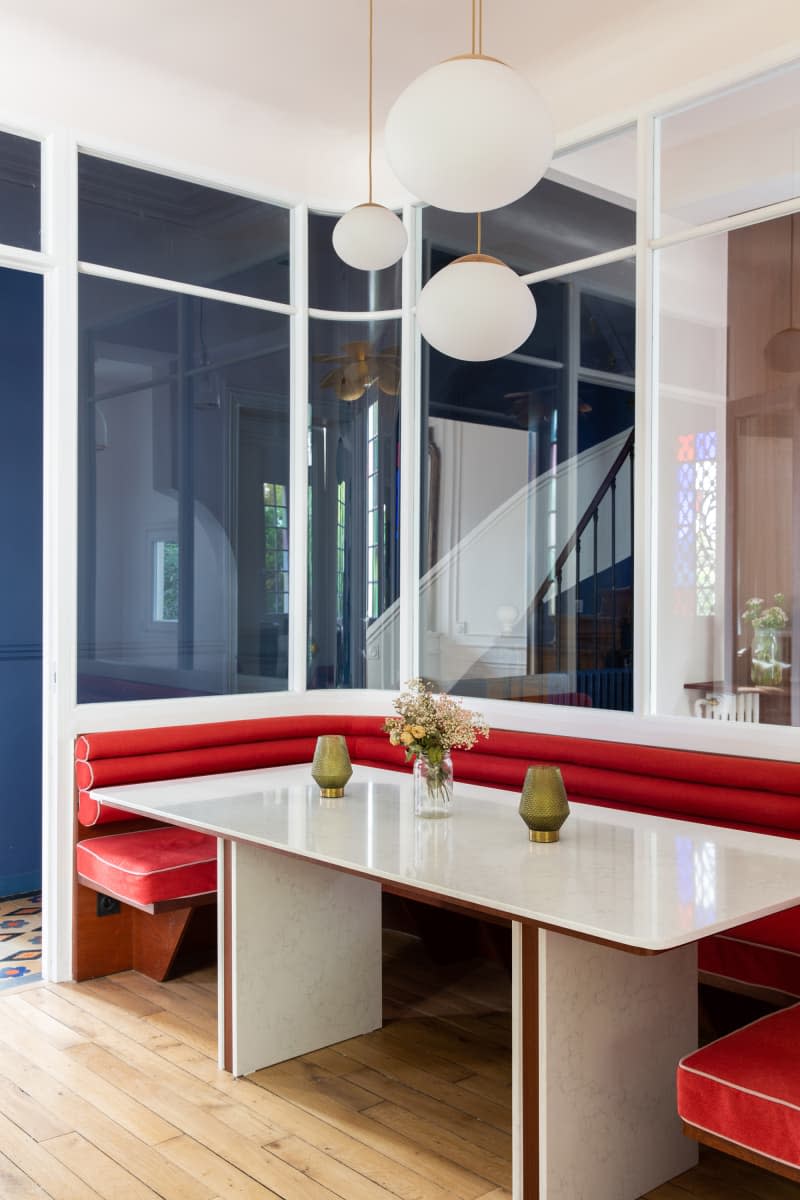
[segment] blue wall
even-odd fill
[[[4,765],[4,785],[0,794],[0,897],[31,891],[41,885],[41,684],[42,662],[42,354],[43,297],[41,276],[0,268],[0,760]]]

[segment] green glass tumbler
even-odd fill
[[[529,829],[530,841],[545,843],[558,841],[560,829],[569,814],[569,807],[560,768],[550,765],[539,764],[528,767],[523,785],[518,812]]]
[[[344,795],[344,788],[353,773],[346,740],[343,735],[322,735],[318,737],[312,762],[311,774],[320,789],[320,793],[323,798],[336,798]]]

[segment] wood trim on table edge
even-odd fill
[[[686,1135],[698,1142],[755,1166],[800,1184],[800,1169],[776,1160],[717,1135],[698,1128],[683,1121],[683,1130]]]
[[[521,931],[522,942],[521,949],[521,1019],[522,1041],[521,1066],[522,1075],[521,1088],[522,1119],[520,1128],[522,1140],[522,1200],[539,1200],[540,1192],[539,1170],[540,1166],[539,1123],[540,1088],[539,1025],[539,934],[537,925],[523,924]]]
[[[233,1075],[233,1015],[232,1011],[233,993],[232,905],[232,844],[230,839],[223,839],[222,845],[223,867],[223,1034],[223,1068]]]

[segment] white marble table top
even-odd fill
[[[321,800],[308,764],[94,789],[93,798],[136,813],[267,847],[455,900],[642,950],[668,949],[800,902],[800,841],[573,803],[559,843],[533,844],[517,811],[519,794],[455,782],[452,816],[442,821],[414,818],[410,774],[356,766],[343,800]]]

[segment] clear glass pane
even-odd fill
[[[285,523],[289,462],[289,319],[279,315],[83,276],[80,280],[81,359],[79,529],[79,702],[286,689],[288,676],[288,565],[283,548],[271,549],[275,518]]]
[[[79,257],[84,261],[253,297],[283,302],[289,302],[289,260],[290,210],[167,176],[83,154],[79,158]]]
[[[545,361],[524,350],[492,363],[459,363],[426,348],[424,414],[420,672],[456,694],[624,709],[632,708],[632,466],[634,390],[625,355],[602,371],[580,365],[583,318],[588,304],[605,304],[607,341],[633,349],[635,277],[634,263],[628,261],[547,283],[552,357]]]
[[[661,288],[658,513],[658,660],[656,699],[658,712],[766,724],[800,724],[800,640],[794,637],[800,601],[800,391],[800,333],[784,331],[800,324],[800,314],[790,300],[800,281],[800,214],[673,247],[660,253]]]
[[[398,686],[399,576],[399,482],[398,475],[400,322],[340,323],[318,320],[310,324],[310,421],[309,650],[308,683],[310,688]]]
[[[531,192],[512,204],[483,216],[483,247],[486,253],[499,257],[522,275],[636,243],[636,130],[631,128],[557,156],[547,176]],[[474,252],[476,244],[476,224],[474,215],[448,212],[429,206],[422,212],[423,258],[423,282],[457,256]]]
[[[800,196],[800,64],[772,74],[664,118],[661,123],[661,233],[666,234],[690,226]]]
[[[366,312],[398,309],[401,305],[401,262],[377,272],[360,271],[345,264],[333,250],[332,234],[339,217],[310,212],[308,229],[309,237],[308,257],[309,265],[309,303],[311,307],[336,311]]]
[[[0,132],[0,242],[32,250],[39,250],[41,245],[41,147],[38,141]]]

